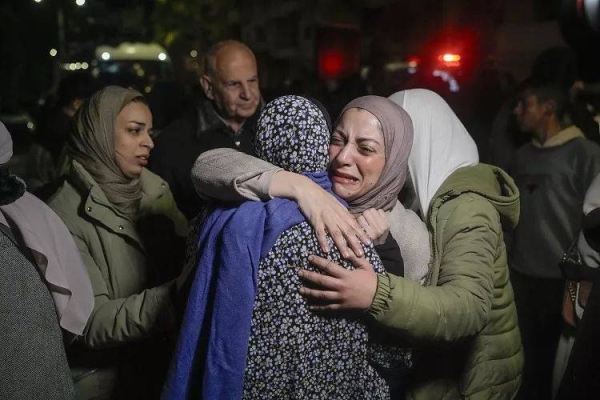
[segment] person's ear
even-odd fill
[[[213,85],[211,79],[208,75],[202,75],[200,79],[200,83],[205,94],[208,99],[213,100],[214,100],[213,87]]]

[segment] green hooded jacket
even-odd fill
[[[512,227],[517,224],[519,215],[519,193],[512,179],[501,169],[483,164],[458,169],[444,182],[431,201],[427,218],[432,254],[425,286],[389,274],[380,277],[374,302],[369,312],[378,321],[385,325],[405,332],[415,348],[416,373],[408,399],[513,399],[520,385],[523,355],[502,230],[502,223]]]

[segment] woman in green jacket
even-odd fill
[[[423,280],[410,280],[387,273],[378,278],[364,258],[351,257],[357,269],[350,272],[315,255],[311,261],[328,275],[301,271],[303,279],[321,286],[323,290],[303,288],[301,294],[320,303],[312,309],[322,311],[367,309],[369,316],[384,325],[403,332],[413,346],[416,359],[416,375],[408,399],[512,399],[520,385],[523,356],[501,225],[514,226],[518,220],[519,208],[518,191],[511,178],[501,169],[478,163],[478,153],[473,140],[447,104],[433,92],[418,89],[401,92],[391,97],[410,114],[414,127],[414,140],[409,161],[409,169],[418,207],[429,231],[431,259]],[[256,193],[260,198],[266,190],[272,195],[290,190],[280,186],[290,185],[291,179],[276,179],[279,173],[267,175],[258,170],[270,171],[262,165],[250,169],[244,157],[229,154],[230,160],[238,165],[235,170],[245,169],[244,178],[228,176],[215,187],[233,182],[238,194]],[[340,213],[327,221],[322,210],[331,208],[323,196],[317,197],[314,190],[298,181],[294,191],[300,207],[318,231],[344,229],[352,224]],[[204,188],[211,183],[204,181],[200,186]],[[352,229],[347,229],[346,236],[354,233]]]
[[[94,308],[83,335],[68,350],[69,361],[79,398],[157,398],[167,364],[167,346],[163,338],[174,326],[175,318],[173,310],[174,282],[180,268],[184,252],[187,222],[175,205],[172,194],[164,181],[144,168],[154,144],[150,136],[152,129],[152,114],[140,92],[111,85],[96,93],[77,113],[66,145],[72,163],[65,181],[48,203],[62,219],[75,240],[87,269],[94,292]]]

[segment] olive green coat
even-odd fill
[[[85,330],[84,341],[88,347],[103,347],[146,337],[158,331],[164,331],[171,327],[173,319],[169,294],[171,282],[149,289],[152,280],[160,272],[149,271],[146,247],[139,234],[135,224],[115,209],[89,174],[78,162],[73,161],[72,168],[66,181],[49,202],[50,207],[61,217],[72,234],[80,251],[89,274],[95,297],[94,309]],[[144,169],[141,178],[143,192],[140,217],[152,214],[164,215],[173,222],[176,233],[183,237],[187,234],[187,222],[176,206],[167,184],[156,175]]]
[[[519,215],[519,193],[511,178],[498,168],[480,164],[458,169],[443,183],[431,202],[426,223],[430,232],[432,256],[425,287],[403,278],[389,275],[380,278],[375,299],[369,312],[381,323],[405,331],[414,344],[416,357],[416,379],[408,399],[512,399],[520,386],[523,355],[512,288],[509,279],[506,250],[502,232],[502,224],[516,225]]]
[[[174,279],[184,254],[185,237],[188,229],[187,222],[176,206],[169,187],[162,179],[144,168],[141,176],[142,196],[139,215],[135,223],[123,215],[109,202],[101,188],[77,161],[73,161],[66,180],[50,200],[49,205],[62,219],[74,238],[88,272],[94,293],[94,308],[82,336],[72,345],[67,354],[78,399],[111,398],[118,392],[125,397],[132,393],[143,397],[158,391],[167,365],[168,345],[162,338],[175,327],[174,298]],[[180,251],[173,251],[177,242],[182,244]]]

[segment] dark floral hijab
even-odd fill
[[[255,150],[258,157],[288,171],[298,173],[310,173],[325,171],[329,162],[328,151],[330,139],[330,134],[324,113],[316,104],[303,97],[291,95],[277,98],[266,105],[262,112],[258,122],[255,140]]]

